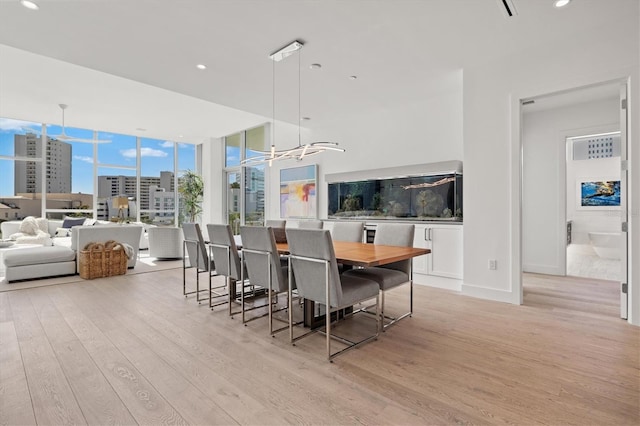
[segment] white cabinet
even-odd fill
[[[461,280],[463,277],[463,227],[459,224],[454,225],[442,224],[419,224],[415,226],[414,246],[417,247],[431,249],[431,253],[427,255],[416,257],[413,261],[413,268],[414,274],[418,274],[457,279]]]

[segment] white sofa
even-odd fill
[[[128,245],[133,248],[133,254],[127,263],[129,268],[135,267],[137,261],[139,246],[142,237],[143,227],[139,225],[101,224],[86,226],[76,226],[71,228],[71,237],[55,237],[56,230],[62,226],[62,221],[49,220],[49,231],[52,236],[53,246],[31,247],[8,252],[4,255],[5,271],[5,278],[8,282],[20,280],[79,273],[79,268],[77,252],[91,242],[105,242],[109,240],[114,240]],[[20,228],[20,221],[2,222],[0,226],[3,237],[15,234]]]

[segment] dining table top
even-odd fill
[[[333,243],[336,259],[339,263],[356,266],[366,267],[377,266],[404,260],[431,253],[431,249],[399,246],[394,246],[356,242],[334,241]],[[287,243],[276,243],[278,252],[282,254],[289,254],[289,248]]]

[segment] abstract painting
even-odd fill
[[[587,180],[582,180],[578,182],[578,187],[579,203],[578,208],[587,209],[606,209],[619,208],[621,196],[620,191],[620,180],[604,180],[589,179]]]
[[[317,218],[317,198],[316,187],[317,165],[312,165],[283,169],[280,170],[280,212],[281,218]]]

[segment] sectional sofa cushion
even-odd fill
[[[12,267],[65,262],[74,261],[76,257],[76,253],[69,248],[52,246],[48,247],[37,247],[20,250],[13,250],[4,254],[4,263],[7,268]]]
[[[20,225],[19,232],[26,235],[36,235],[40,228],[35,218],[31,216],[29,216],[24,219]]]
[[[64,219],[62,226],[62,228],[70,228],[74,226],[80,226],[84,225],[85,220],[86,219],[82,217],[80,218],[72,218],[68,217]]]

